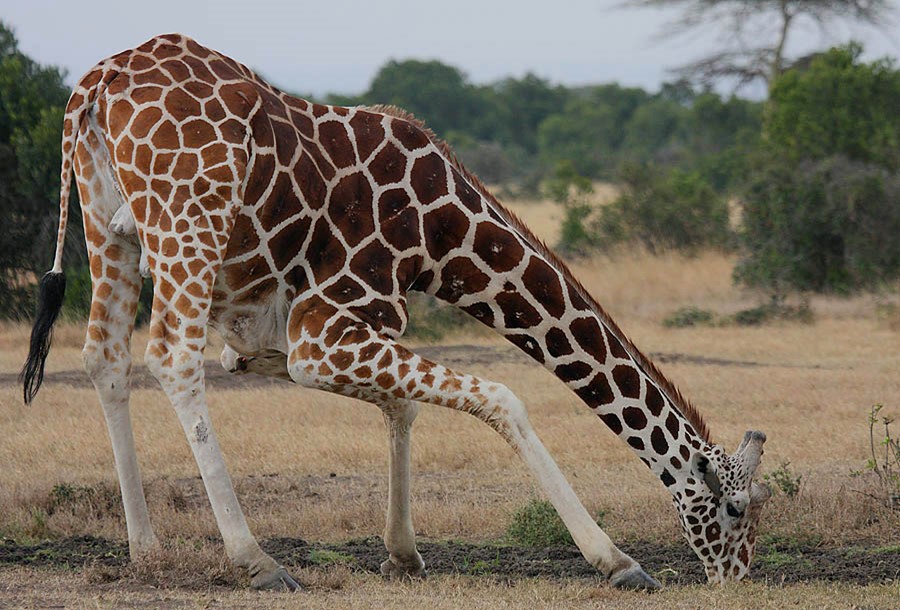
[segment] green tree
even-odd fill
[[[484,116],[488,110],[484,95],[468,82],[464,74],[457,68],[435,60],[430,61],[410,60],[399,61],[391,60],[378,71],[369,88],[361,97],[366,103],[392,104],[407,110],[426,122],[430,128],[443,138],[450,138],[452,133],[456,131],[467,133],[477,138],[481,135],[474,127],[484,121]]]
[[[900,174],[872,165],[849,160],[841,155],[821,160],[795,163],[783,158],[769,158],[754,173],[744,198],[742,239],[746,250],[735,271],[736,279],[745,284],[769,290],[778,297],[792,290],[849,292],[863,288],[873,288],[900,277]]]
[[[853,160],[879,165],[894,170],[900,169],[900,73],[889,58],[861,64],[862,46],[854,43],[843,47],[834,48],[816,58],[806,70],[792,70],[779,79],[772,88],[770,110],[767,117],[767,136],[772,146],[795,162],[804,159],[822,159],[835,155],[842,155]]]
[[[900,171],[900,113],[896,102],[900,97],[900,72],[887,60],[861,64],[858,44],[833,49],[814,60],[808,68],[790,70],[774,83],[766,120],[766,139],[755,160],[743,202],[743,231],[744,255],[736,270],[736,278],[744,283],[764,287],[779,295],[791,289],[846,292],[875,286],[900,277]]]
[[[11,317],[31,314],[32,292],[29,285],[49,268],[58,213],[60,150],[63,111],[69,92],[63,81],[63,73],[56,67],[42,66],[20,52],[13,31],[0,21],[0,224],[4,229],[0,234],[0,316]],[[76,199],[70,208],[73,212],[68,225],[71,232],[69,243],[82,244],[80,214]],[[74,264],[84,260],[83,247],[67,248],[65,263]]]
[[[574,92],[562,112],[551,116],[542,122],[538,130],[538,140],[541,159],[545,166],[554,167],[561,161],[571,161],[579,174],[591,177],[610,177],[619,161],[619,155],[625,136],[625,126],[639,106],[651,99],[650,95],[642,89],[621,87],[613,84],[592,87]]]
[[[537,131],[540,124],[547,118],[562,111],[570,94],[563,86],[551,86],[549,82],[529,73],[520,79],[510,78],[501,81],[491,87],[495,96],[495,102],[499,107],[506,121],[505,134],[509,145],[518,147],[532,155],[537,153],[538,144]]]

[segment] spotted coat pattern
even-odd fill
[[[515,398],[502,386],[424,360],[397,342],[408,322],[406,299],[409,290],[423,291],[456,306],[497,331],[565,382],[658,477],[673,496],[687,539],[703,561],[711,582],[744,577],[752,558],[757,520],[767,492],[751,482],[765,436],[751,432],[733,456],[711,442],[703,419],[619,329],[563,265],[457,161],[449,149],[413,118],[393,108],[347,108],[314,104],[277,91],[244,66],[181,35],[165,35],[105,60],[81,79],[69,102],[64,126],[62,211],[58,259],[62,250],[69,177],[73,163],[84,212],[94,288],[85,359],[103,399],[105,379],[120,379],[130,365],[126,355],[138,289],[137,258],[143,248],[155,289],[147,362],[178,410],[198,459],[213,438],[203,397],[202,352],[209,323],[237,353],[276,362],[275,372],[300,384],[360,398],[384,407],[418,400],[470,412],[495,427],[526,458],[534,444]],[[139,247],[108,228],[121,205],[133,214]],[[211,500],[227,491],[204,473]],[[234,515],[222,509],[220,525]]]

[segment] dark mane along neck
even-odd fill
[[[568,293],[566,306],[593,313],[609,338],[610,351],[614,352],[621,348],[621,352],[616,355],[630,359],[639,372],[656,385],[675,411],[683,417],[686,422],[703,441],[710,442],[709,429],[699,412],[644,354],[636,347],[615,322],[573,275],[564,262],[541,240],[534,235],[517,216],[500,204],[480,180],[465,168],[448,145],[411,114],[393,106],[372,106],[369,110],[399,118],[410,122],[423,131],[456,171],[482,196],[486,203],[518,237],[529,248],[560,275]],[[559,367],[555,370],[534,352],[532,337],[525,333],[504,328],[501,320],[487,320],[476,315],[482,322],[489,324],[530,355],[544,364],[564,381],[569,381]],[[588,405],[594,407],[586,389],[580,388],[575,390]],[[602,345],[604,331],[600,331],[594,339]],[[604,420],[615,432],[616,426],[605,416]],[[473,309],[462,307],[471,313]]]

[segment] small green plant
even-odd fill
[[[467,574],[474,575],[484,575],[493,573],[501,564],[499,548],[494,558],[490,560],[477,560],[469,564],[470,558],[466,556],[462,571]]]
[[[693,306],[687,306],[679,309],[663,320],[663,326],[670,328],[681,328],[705,325],[713,325],[715,321],[713,312]]]
[[[309,552],[309,560],[311,564],[322,566],[336,564],[351,564],[355,562],[355,558],[351,555],[346,554],[335,551],[324,549],[314,549]]]
[[[511,542],[526,546],[541,547],[570,545],[574,544],[572,537],[551,503],[545,500],[533,499],[524,506],[515,511],[511,522],[506,531],[507,537]],[[597,515],[596,522],[602,526],[602,521],[605,516],[605,511],[600,510]]]
[[[81,501],[92,499],[96,490],[88,486],[77,485],[63,482],[57,484],[50,490],[50,504],[53,509],[74,504]]]
[[[779,491],[789,498],[795,498],[801,490],[803,477],[792,472],[790,468],[790,462],[784,461],[776,470],[762,476],[765,481],[774,485],[775,489]]]
[[[878,404],[872,407],[868,416],[870,451],[870,456],[865,465],[865,471],[872,473],[877,477],[879,492],[877,498],[889,508],[900,509],[900,441],[892,436],[891,425],[894,421],[893,417],[881,414],[884,405]],[[882,432],[876,430],[879,426],[884,428]]]
[[[31,538],[36,539],[45,539],[50,537],[52,533],[48,524],[48,516],[47,512],[40,508],[32,508],[30,511],[30,520],[24,529],[24,533]]]
[[[540,547],[566,545],[573,545],[572,537],[550,502],[545,500],[532,499],[529,503],[515,511],[512,522],[507,529],[507,535],[511,541],[522,545]]]
[[[784,297],[774,294],[769,302],[756,307],[739,311],[732,317],[732,321],[739,326],[756,326],[775,321],[781,321],[798,322],[808,324],[814,321],[813,311],[806,300],[797,305],[789,305],[784,302]]]

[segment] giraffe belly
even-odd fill
[[[287,350],[286,329],[287,301],[277,295],[272,295],[250,306],[235,303],[233,299],[223,295],[223,291],[217,290],[214,294],[220,297],[214,299],[210,319],[210,325],[224,340],[228,345],[241,354],[249,356],[270,356],[274,353],[286,354]]]

